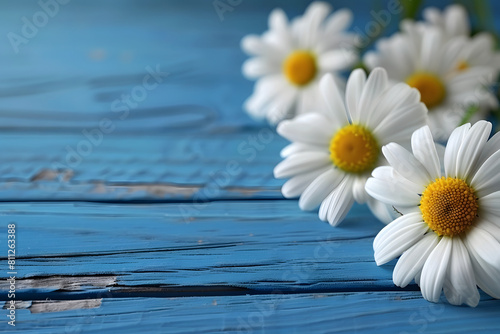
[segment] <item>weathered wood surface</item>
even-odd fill
[[[395,332],[399,333],[495,331],[500,328],[497,318],[500,303],[485,296],[477,309],[425,302],[414,284],[402,291],[391,283],[393,263],[378,268],[373,261],[372,241],[381,226],[364,206],[356,205],[343,225],[335,229],[319,221],[315,212],[301,212],[294,200],[283,200],[279,190],[283,181],[272,178],[272,168],[280,161],[279,152],[287,144],[274,130],[249,118],[241,109],[242,102],[250,94],[253,84],[242,77],[240,70],[245,57],[238,47],[243,35],[262,32],[267,27],[267,16],[274,7],[282,7],[292,16],[302,13],[309,1],[242,1],[220,19],[211,1],[99,0],[73,1],[59,7],[57,13],[15,52],[7,37],[10,32],[22,35],[23,16],[30,20],[42,9],[36,1],[17,1],[0,5],[0,45],[0,240],[7,240],[7,224],[16,223],[17,327],[11,328],[3,317],[0,331],[35,333],[136,333],[140,332],[215,333]],[[356,13],[354,26],[364,32],[374,3],[337,0],[333,6],[352,8]],[[0,255],[0,300],[8,302],[7,247]],[[500,4],[491,2],[495,15],[500,15]],[[393,30],[398,18],[393,18],[387,30]]]
[[[26,306],[27,309],[18,311],[21,319],[25,319],[19,324],[27,329],[22,333],[135,333],[139,332],[150,333],[310,333],[455,333],[460,331],[467,333],[493,333],[498,331],[498,323],[494,320],[498,315],[498,302],[484,298],[477,309],[454,307],[447,304],[431,304],[421,299],[419,292],[356,292],[354,293],[338,293],[246,296],[224,296],[177,298],[105,298],[101,301],[91,300],[77,310],[71,309],[66,311],[54,312],[57,306],[62,308],[75,306],[70,302],[40,301]],[[101,303],[99,307],[89,308],[94,305]]]

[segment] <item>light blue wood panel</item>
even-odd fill
[[[73,1],[53,9],[56,13],[30,34],[28,26],[44,11],[37,1],[21,1],[5,4],[0,14],[0,42],[0,141],[0,200],[141,200],[150,201],[189,200],[196,196],[202,199],[241,198],[280,198],[279,189],[282,182],[272,179],[272,169],[279,160],[278,152],[286,143],[276,135],[271,144],[253,143],[251,138],[259,135],[266,125],[251,120],[240,107],[251,92],[254,84],[241,76],[241,64],[247,58],[238,46],[242,37],[250,33],[259,34],[267,29],[267,18],[272,8],[281,7],[292,17],[301,14],[310,1],[236,1],[221,19],[214,7],[214,2],[197,0],[181,1],[127,0],[119,2],[90,0],[85,2]],[[382,2],[337,0],[332,2],[335,8],[348,7],[355,12],[353,30],[366,34],[368,22],[376,22],[371,9],[385,10]],[[226,172],[230,161],[235,161],[242,170],[226,182],[215,182],[213,175]],[[25,38],[27,42],[12,47],[12,33]],[[388,31],[395,29],[398,17],[392,17]],[[439,1],[432,4],[442,6],[447,1]]]
[[[16,328],[24,333],[159,333],[314,333],[496,333],[500,328],[497,318],[500,308],[500,304],[485,297],[477,308],[455,307],[445,304],[433,304],[421,299],[418,292],[359,292],[351,293],[248,296],[225,296],[178,298],[144,298],[106,299],[84,303],[80,301],[80,306],[93,308],[70,310],[75,307],[74,301],[36,301],[26,310],[18,310],[18,322]],[[68,311],[53,312],[58,308],[61,310],[67,307]]]
[[[219,201],[201,205],[185,204],[114,205],[108,204],[73,203],[1,204],[1,212],[5,226],[0,231],[0,238],[6,238],[7,223],[16,223],[16,248],[18,277],[28,279],[19,283],[18,294],[50,293],[72,284],[69,276],[76,275],[85,280],[96,274],[104,275],[104,283],[83,284],[75,293],[96,295],[108,289],[121,295],[127,292],[140,293],[141,289],[131,290],[126,288],[148,285],[159,288],[158,295],[179,294],[179,289],[191,286],[220,286],[230,294],[233,287],[245,288],[250,293],[267,293],[278,290],[291,292],[306,291],[355,291],[395,289],[391,277],[392,265],[378,268],[373,261],[372,239],[383,225],[375,220],[364,206],[356,206],[342,227],[334,228],[318,220],[316,213],[301,212],[294,201]],[[61,280],[50,281],[45,278],[62,274]],[[56,293],[49,298],[56,298]]]
[[[156,128],[149,126],[138,129],[133,128],[134,121],[129,124],[129,133],[120,132],[85,136],[82,132],[51,134],[44,130],[39,133],[19,131],[0,133],[0,140],[3,144],[0,171],[0,200],[155,200],[159,201],[178,200],[194,200],[198,202],[214,199],[231,198],[281,198],[280,187],[283,181],[274,179],[272,172],[275,165],[280,161],[279,152],[287,143],[270,128],[205,128],[199,124],[185,131],[180,129],[164,134],[160,126],[168,126],[168,116],[159,116],[153,121],[157,124]]]

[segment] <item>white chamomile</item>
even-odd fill
[[[411,133],[425,124],[426,107],[420,102],[420,96],[417,90],[404,83],[390,85],[385,69],[379,68],[373,70],[367,79],[365,72],[359,68],[352,72],[347,82],[345,97],[329,73],[323,77],[319,86],[327,108],[325,113],[308,113],[280,123],[277,129],[278,133],[293,143],[283,149],[282,156],[286,158],[274,168],[274,173],[277,178],[291,178],[281,187],[284,197],[291,198],[300,196],[299,207],[304,210],[313,210],[319,206],[319,218],[333,225],[340,223],[355,201],[367,204],[379,219],[386,222],[392,220],[393,209],[368,196],[365,190],[365,183],[375,167],[385,164],[380,148],[391,141],[409,145]]]
[[[498,103],[494,94],[489,88],[496,79],[500,67],[499,57],[493,50],[493,39],[489,35],[483,34],[470,38],[462,35],[452,37],[437,25],[424,24],[420,22],[404,21],[401,25],[402,31],[388,38],[382,39],[377,43],[377,50],[366,54],[364,60],[369,68],[384,67],[387,71],[390,79],[405,82],[419,90],[421,94],[421,101],[426,104],[429,111],[429,125],[436,141],[445,141],[456,126],[460,125],[474,107],[477,111],[472,120],[483,118],[489,110],[497,107]]]
[[[343,80],[338,73],[351,67],[359,59],[355,47],[358,39],[356,35],[344,31],[352,23],[352,13],[346,9],[337,10],[330,16],[331,6],[323,2],[314,2],[309,5],[304,15],[289,22],[284,12],[280,9],[273,10],[269,18],[269,29],[262,36],[252,35],[246,36],[242,41],[242,49],[252,57],[243,64],[243,74],[250,79],[257,79],[253,93],[245,102],[244,107],[249,114],[257,119],[266,118],[273,125],[281,120],[313,110],[321,110],[324,106],[320,97],[318,83],[323,74],[330,72],[341,85]]]
[[[373,197],[396,208],[403,214],[381,230],[374,241],[375,260],[379,266],[400,256],[393,273],[394,284],[405,288],[413,279],[420,286],[423,298],[437,303],[443,291],[449,302],[456,305],[466,304],[473,307],[478,304],[480,297],[477,286],[494,298],[500,298],[500,181],[500,135],[496,134],[488,141],[492,125],[485,121],[480,121],[473,126],[466,124],[453,131],[447,144],[442,163],[439,158],[429,127],[422,127],[412,135],[412,153],[395,143],[391,143],[383,147],[383,152],[390,165],[374,169],[372,178],[366,182],[366,190]]]
[[[448,37],[466,36],[470,36],[470,25],[468,15],[466,10],[463,6],[456,4],[448,6],[442,11],[434,7],[426,7],[423,12],[424,22],[431,25],[438,27],[443,30]]]

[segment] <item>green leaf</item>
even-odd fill
[[[400,1],[403,8],[403,13],[402,11],[403,18],[414,19],[416,18],[419,9],[423,1],[421,0],[402,0]]]
[[[473,116],[479,111],[479,106],[477,105],[472,105],[467,108],[465,113],[460,123],[460,125],[462,125],[468,123]]]

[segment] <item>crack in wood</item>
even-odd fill
[[[37,259],[66,258],[97,256],[106,256],[117,255],[132,254],[145,253],[168,252],[172,252],[192,250],[200,250],[222,248],[230,247],[234,247],[242,244],[241,242],[236,242],[232,243],[228,243],[208,244],[203,245],[187,246],[175,248],[159,248],[141,249],[123,250],[117,251],[89,252],[62,254],[35,255],[33,256],[19,256],[15,258],[24,260],[29,259]],[[0,260],[6,260],[8,257],[0,257]],[[0,285],[1,288],[1,282]]]

